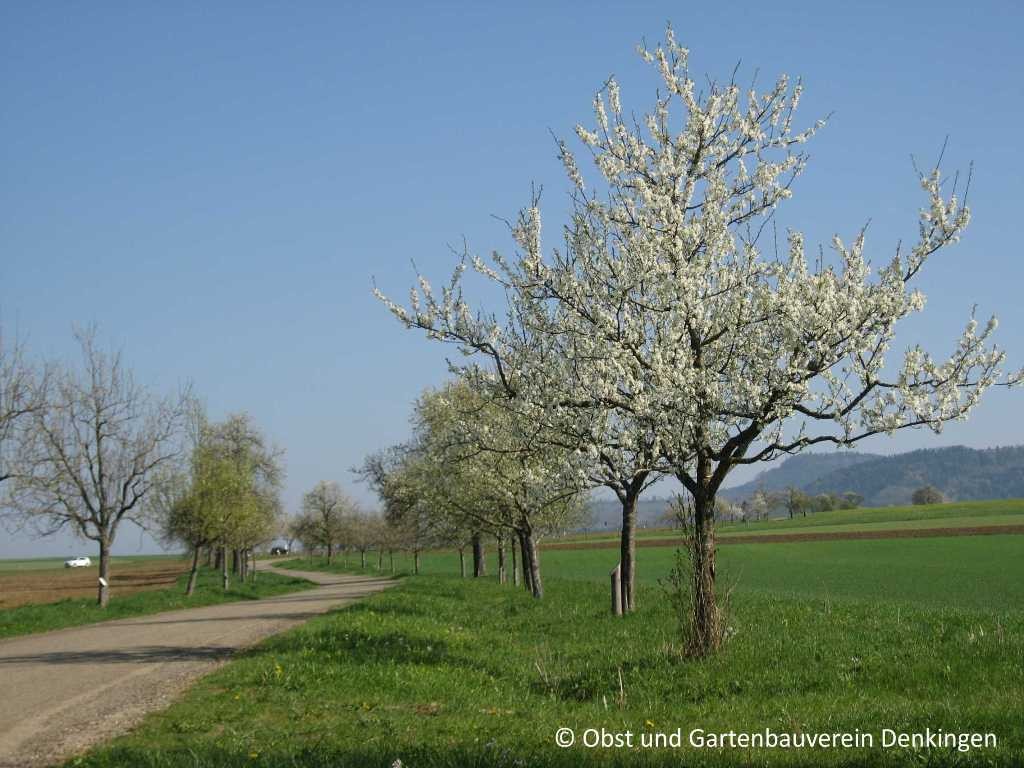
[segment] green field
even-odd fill
[[[738,522],[718,523],[718,533],[724,540],[728,536],[779,533],[864,531],[1008,525],[1024,525],[1024,499],[1010,499],[899,507],[864,508],[814,513],[805,517],[781,518],[743,523]],[[578,535],[571,535],[558,539],[559,542],[578,542],[618,541],[617,532],[610,531]],[[643,528],[638,531],[638,539],[672,537],[673,531],[667,528]]]
[[[190,598],[184,595],[188,574],[184,572],[174,587],[162,589],[153,589],[119,596],[115,594],[106,608],[99,608],[94,597],[69,598],[51,603],[26,605],[0,610],[0,638],[4,638],[156,613],[164,611],[265,597],[313,587],[313,583],[300,578],[292,578],[272,573],[259,573],[256,583],[241,583],[234,579],[228,591],[222,590],[219,571],[203,568],[200,573],[195,592]]]
[[[639,612],[622,620],[608,616],[607,573],[616,556],[614,549],[544,551],[545,600],[536,602],[523,591],[487,580],[458,579],[456,555],[434,552],[423,557],[424,576],[406,578],[398,587],[269,640],[205,680],[170,710],[75,764],[91,766],[392,766],[397,759],[404,768],[736,765],[1021,766],[1024,762],[1024,535],[876,541],[839,541],[722,547],[721,584],[735,584],[728,611],[732,637],[720,655],[701,661],[683,658],[672,612],[658,581],[671,565],[672,548],[640,549]],[[876,738],[875,749],[760,750],[754,749],[680,750],[556,748],[553,739],[559,727],[654,733],[690,729],[795,732],[868,732]],[[881,728],[912,732],[927,728],[956,732],[992,732],[999,739],[996,749],[880,749]],[[292,567],[327,569],[322,562],[295,560]]]
[[[71,555],[67,557],[52,558],[0,559],[0,573],[63,569],[65,560],[70,559]],[[182,559],[182,554],[163,554],[159,555],[137,555],[115,556],[111,558],[112,567],[136,563],[141,563],[165,560]],[[98,568],[98,557],[90,553],[89,555],[93,562],[93,568]]]

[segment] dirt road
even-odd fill
[[[317,582],[323,586],[291,595],[176,611],[0,641],[0,768],[49,765],[130,728],[149,712],[164,707],[192,681],[224,662],[233,652],[326,611],[381,590],[395,583],[391,579],[281,570]]]

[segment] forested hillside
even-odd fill
[[[1014,498],[1024,497],[1024,445],[980,450],[958,446],[949,448],[920,450],[892,456],[880,457],[853,466],[835,470],[799,486],[809,494],[852,491],[863,496],[865,505],[874,506],[909,503],[914,490],[925,485],[931,485],[940,490],[950,501]]]

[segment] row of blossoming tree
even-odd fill
[[[924,307],[924,296],[914,283],[930,258],[958,240],[970,217],[956,176],[945,178],[937,167],[919,175],[926,202],[919,214],[916,242],[869,259],[865,229],[832,240],[834,258],[808,261],[801,232],[790,230],[784,252],[770,246],[778,212],[808,162],[803,147],[825,123],[820,121],[800,130],[795,121],[802,85],[781,75],[767,90],[743,89],[734,79],[697,83],[688,66],[689,54],[668,29],[665,43],[639,53],[660,75],[660,88],[651,110],[641,116],[624,110],[617,81],[609,79],[594,99],[595,124],[575,131],[597,169],[598,184],[588,184],[568,143],[557,144],[571,185],[572,210],[556,249],[542,250],[540,201],[535,195],[511,226],[517,251],[485,260],[466,252],[440,294],[422,276],[406,307],[377,293],[400,322],[461,350],[466,357],[452,366],[473,400],[513,423],[508,443],[459,422],[452,441],[465,440],[466,461],[487,467],[478,477],[484,496],[492,469],[541,449],[560,456],[547,467],[561,467],[577,481],[610,487],[622,503],[621,552],[624,608],[636,609],[636,504],[642,492],[659,476],[674,476],[687,491],[696,653],[717,648],[722,632],[715,594],[716,495],[732,470],[823,444],[847,447],[872,436],[920,426],[939,432],[948,421],[965,418],[990,386],[1021,383],[1022,373],[1003,375],[1004,353],[992,344],[995,319],[979,325],[972,315],[948,357],[936,358],[915,344],[890,360],[898,323]],[[473,312],[463,294],[460,278],[469,267],[501,288],[508,302],[498,313]],[[536,477],[540,498],[528,497],[530,506],[557,495],[564,477]]]

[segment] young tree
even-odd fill
[[[492,267],[475,258],[472,266],[504,288],[518,326],[559,341],[562,357],[521,357],[508,329],[489,316],[473,316],[458,287],[465,261],[439,298],[424,279],[410,309],[388,302],[399,320],[488,359],[490,376],[545,411],[599,407],[611,410],[632,425],[626,436],[652,433],[659,457],[693,497],[696,635],[694,653],[705,654],[717,648],[723,634],[715,594],[715,501],[724,481],[736,467],[766,461],[824,443],[847,447],[869,437],[920,426],[939,432],[948,421],[966,417],[990,385],[1021,383],[1022,373],[1003,376],[1004,353],[991,344],[995,319],[980,328],[972,316],[948,359],[937,360],[915,345],[894,365],[886,363],[900,321],[925,307],[916,279],[929,258],[958,239],[970,219],[954,178],[949,184],[937,168],[919,175],[928,204],[920,214],[917,241],[908,249],[898,246],[879,269],[870,268],[864,228],[849,243],[834,237],[835,263],[807,262],[802,234],[790,230],[787,253],[764,253],[778,207],[787,200],[808,159],[800,149],[824,122],[798,132],[792,123],[803,87],[782,75],[765,93],[711,80],[699,90],[689,70],[689,51],[677,43],[670,28],[664,45],[640,54],[658,69],[664,90],[649,113],[638,119],[623,110],[618,84],[612,78],[595,99],[596,128],[576,128],[600,172],[602,191],[587,189],[573,153],[561,142],[561,156],[574,189],[572,218],[565,230],[564,247],[545,257],[541,247],[539,206],[535,198],[513,228],[521,252],[514,261],[497,256]]]
[[[805,517],[812,503],[811,499],[807,494],[793,486],[786,488],[785,497],[786,508],[790,519],[793,519],[798,514]]]
[[[12,504],[17,512],[43,536],[67,529],[99,546],[99,606],[107,606],[110,594],[110,550],[123,519],[145,524],[150,494],[164,468],[170,466],[181,453],[180,435],[188,398],[187,391],[173,397],[156,398],[135,381],[119,353],[107,354],[98,349],[93,332],[76,333],[82,356],[82,369],[65,368],[54,372],[45,407],[34,410],[29,427],[21,434],[17,453]]]
[[[308,530],[307,534],[315,545],[323,547],[326,553],[328,565],[332,562],[335,549],[342,541],[349,517],[355,512],[354,504],[347,497],[336,482],[321,481],[303,496],[302,507]]]
[[[217,501],[204,508],[209,515],[208,523],[211,536],[219,548],[223,590],[229,588],[228,553],[232,553],[240,575],[244,577],[244,562],[249,548],[270,535],[280,510],[279,492],[284,473],[282,451],[272,447],[247,413],[231,414],[225,421],[208,425],[204,428],[198,453],[194,460],[201,468],[200,472],[210,477],[211,497]]]
[[[347,521],[346,532],[347,543],[360,554],[360,565],[361,569],[366,569],[366,554],[379,540],[378,526],[381,522],[380,518],[366,514],[354,507]]]

